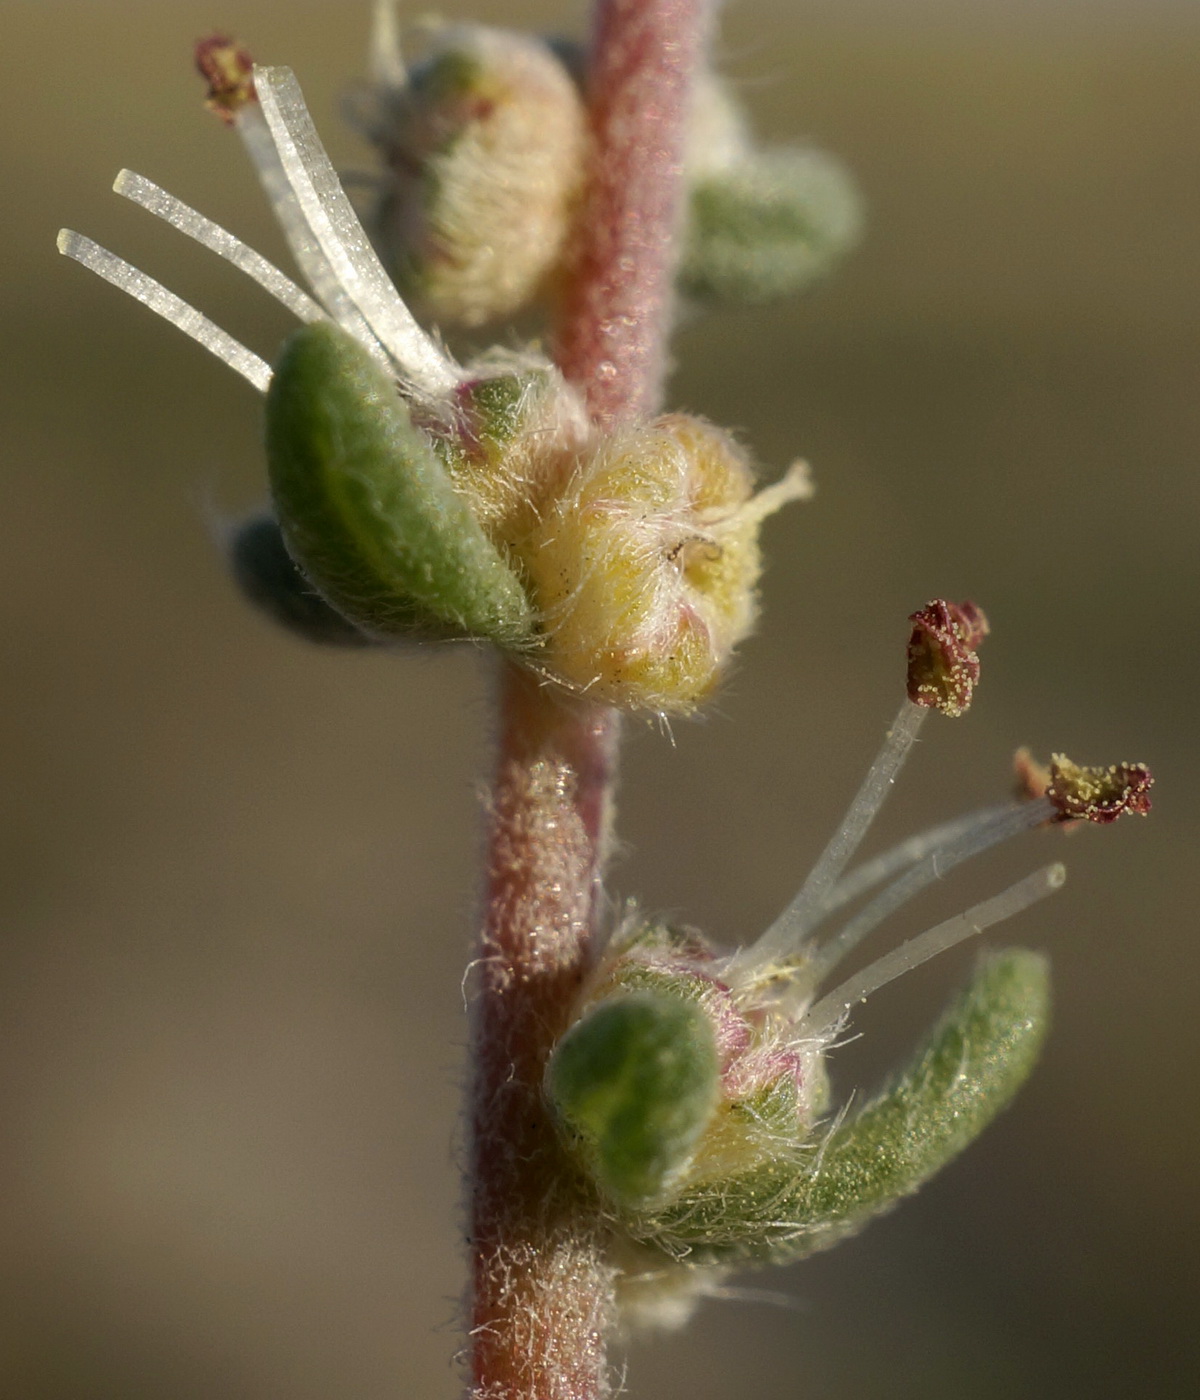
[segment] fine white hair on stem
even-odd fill
[[[929,709],[905,700],[876,758],[841,823],[795,898],[754,944],[734,957],[730,972],[738,981],[750,981],[763,971],[791,959],[821,918],[829,895],[881,807],[917,737]]]
[[[195,340],[245,378],[261,393],[265,393],[272,378],[271,368],[266,362],[160,283],[92,240],[71,230],[62,229],[57,238],[57,249],[145,305]]]
[[[886,887],[831,939],[812,955],[805,967],[805,980],[809,986],[816,986],[873,930],[910,899],[961,863],[1011,837],[1047,821],[1054,813],[1047,799],[1011,804],[995,813],[986,813],[952,841],[934,849],[902,876]]]
[[[815,1003],[797,1024],[799,1039],[825,1040],[834,1032],[851,1008],[888,983],[942,952],[996,924],[1023,911],[1041,899],[1061,888],[1066,878],[1065,865],[1053,863],[1033,873],[997,895],[907,941],[874,962]]]
[[[326,314],[308,295],[279,269],[237,237],[145,177],[123,168],[112,185],[116,193],[147,210],[198,243],[216,253],[246,274],[302,321],[309,322],[324,319]]]
[[[400,298],[370,244],[321,143],[305,105],[299,85],[289,68],[254,68],[255,90],[286,176],[307,225],[341,285],[392,358],[401,376],[418,390],[435,397],[450,392],[460,380],[460,371],[434,340],[423,331]]]
[[[1006,803],[982,809],[938,825],[907,839],[856,867],[839,880],[825,901],[821,914],[822,921],[880,884],[953,841],[990,818],[994,818],[1009,810],[1011,805]]]

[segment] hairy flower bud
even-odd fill
[[[781,147],[747,151],[741,159],[697,178],[689,189],[688,220],[679,275],[680,290],[699,302],[760,303],[791,295],[820,280],[860,241],[862,224],[861,200],[850,174],[836,158],[816,149]]]
[[[498,546],[515,546],[531,532],[554,493],[569,479],[575,458],[589,439],[590,425],[581,397],[566,383],[558,369],[537,359],[497,351],[469,367],[469,376],[455,391],[448,419],[430,426],[454,484],[467,499],[486,533]]]
[[[555,679],[602,702],[632,708],[687,714],[713,688],[735,645],[749,632],[756,614],[756,588],[761,568],[758,535],[762,519],[788,500],[804,498],[811,490],[804,470],[798,466],[777,483],[752,496],[752,476],[746,456],[729,434],[694,416],[674,414],[599,439],[523,544],[518,545],[546,642],[538,660]]]
[[[757,1169],[772,1160],[781,1143],[802,1140],[827,1102],[827,1083],[819,1047],[796,1044],[790,1023],[753,1000],[739,999],[723,978],[722,961],[697,933],[651,922],[622,937],[588,991],[575,1024],[554,1053],[547,1077],[547,1092],[572,1142],[603,1189],[626,1212],[654,1209],[697,1184]],[[608,1163],[606,1153],[626,1164],[619,1176]],[[625,1064],[636,1053],[641,1067],[636,1076]]]
[[[473,24],[429,25],[426,52],[401,85],[378,95],[380,113],[369,130],[390,171],[376,219],[380,240],[400,286],[434,321],[475,327],[517,310],[535,295],[559,262],[583,176],[586,140],[583,102],[571,77],[547,44],[534,37]]]

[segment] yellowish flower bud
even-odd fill
[[[806,498],[811,489],[805,467],[798,463],[778,482],[755,495],[747,456],[729,434],[689,414],[672,414],[600,439],[525,541],[516,543],[545,640],[538,660],[555,679],[598,700],[626,708],[686,714],[713,688],[734,647],[751,630],[757,610],[756,588],[761,568],[758,535],[761,520],[789,500]]]
[[[430,26],[427,53],[408,75],[406,84],[384,95],[384,114],[371,133],[390,168],[386,196],[378,216],[379,235],[402,288],[434,321],[465,326],[480,325],[518,310],[531,299],[558,264],[585,167],[585,117],[581,96],[566,69],[543,40],[477,25]]]

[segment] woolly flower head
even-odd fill
[[[727,433],[680,412],[605,434],[590,423],[578,392],[541,355],[494,350],[463,367],[412,316],[384,270],[322,147],[294,77],[288,69],[255,67],[236,43],[218,35],[199,46],[196,59],[209,84],[209,105],[239,134],[308,287],[306,291],[240,240],[140,175],[122,170],[114,189],[236,265],[304,322],[272,367],[157,282],[81,234],[63,230],[59,249],[158,312],[218,356],[266,396],[266,441],[274,514],[249,521],[234,540],[235,571],[252,597],[292,628],[324,641],[465,637],[490,640],[555,684],[603,703],[662,713],[688,713],[715,686],[736,645],[753,626],[759,573],[758,528],[765,515],[811,490],[801,466],[754,495],[748,458]]]

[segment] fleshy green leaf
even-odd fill
[[[690,189],[688,223],[679,278],[682,291],[699,301],[758,303],[797,293],[826,274],[835,263],[859,241],[862,220],[860,199],[852,178],[838,161],[816,150],[776,148],[753,153],[729,168],[703,176]]]
[[[601,1188],[619,1205],[635,1208],[659,1196],[672,1174],[685,1164],[715,1105],[718,1088],[718,1063],[711,1023],[697,1004],[674,997],[647,993],[633,993],[602,1002],[575,1024],[559,1044],[549,1065],[546,1090],[562,1121],[577,1139],[580,1153]]]
[[[369,646],[372,640],[326,602],[308,581],[289,555],[278,524],[272,515],[264,514],[250,517],[238,525],[229,542],[229,561],[234,577],[246,598],[285,629],[309,641],[327,645],[356,647]]]
[[[320,322],[305,326],[286,343],[267,396],[266,437],[272,493],[288,552],[323,596],[355,625],[374,636],[410,635],[415,631],[488,638],[516,646],[532,635],[532,614],[521,582],[484,533],[466,500],[456,491],[428,438],[416,426],[395,384],[357,341],[331,324]]]
[[[1034,1065],[1048,1024],[1049,968],[1043,956],[1012,949],[981,961],[968,988],[950,1007],[904,1070],[872,1101],[821,1139],[752,1173],[692,1188],[633,1226],[635,1235],[694,1262],[787,1261],[829,1246],[912,1193],[963,1150],[1011,1099]]]

